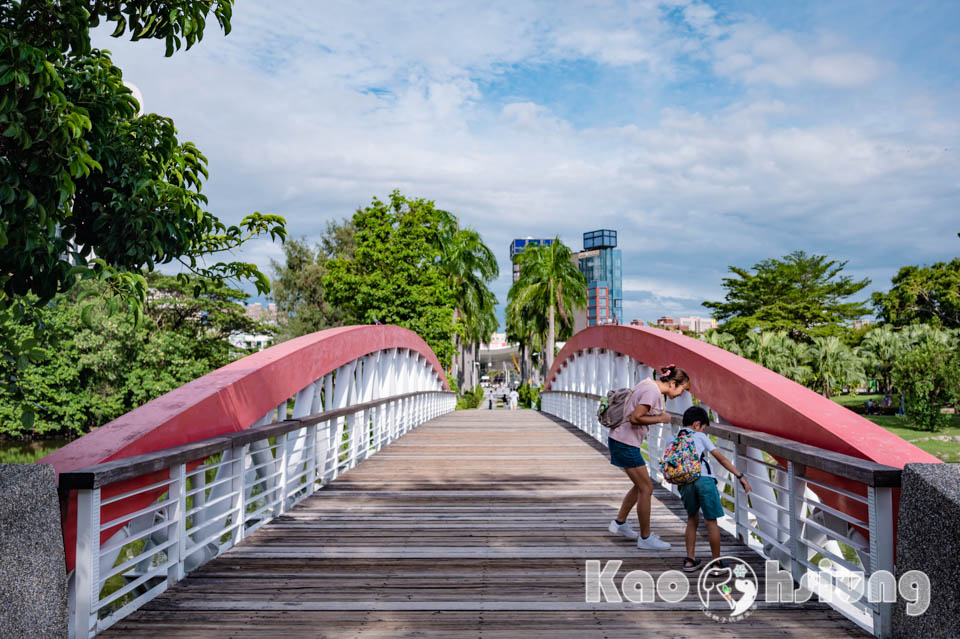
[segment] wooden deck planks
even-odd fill
[[[551,637],[630,637],[653,634],[676,637],[771,637],[868,636],[826,605],[761,605],[744,621],[722,625],[704,616],[694,590],[680,604],[585,603],[585,559],[622,559],[619,576],[638,568],[657,576],[682,564],[685,514],[677,499],[657,487],[652,514],[653,530],[674,546],[664,553],[638,551],[630,541],[605,532],[629,484],[622,472],[609,464],[604,448],[573,428],[533,411],[459,411],[420,426],[206,566],[100,636],[105,637],[363,637]],[[723,552],[749,561],[763,584],[762,561],[729,535],[723,535]],[[710,557],[705,535],[698,542],[698,555]]]

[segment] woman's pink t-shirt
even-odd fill
[[[639,405],[643,404],[650,407],[647,414],[655,416],[660,414],[664,411],[663,397],[654,379],[644,379],[635,386],[631,395],[625,405],[624,420],[619,426],[609,431],[609,437],[619,442],[639,448],[649,431],[649,425],[635,425],[630,423],[629,418]]]

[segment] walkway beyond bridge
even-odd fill
[[[553,639],[595,637],[777,637],[869,636],[825,604],[758,604],[758,609],[741,622],[721,624],[704,615],[694,586],[681,604],[585,603],[585,560],[623,560],[618,577],[638,568],[657,576],[682,565],[685,515],[678,498],[656,485],[652,519],[654,530],[674,546],[667,552],[638,551],[630,540],[609,535],[605,529],[628,485],[625,476],[608,462],[603,445],[571,425],[536,411],[478,411],[451,412],[415,428],[205,565],[102,634],[106,637],[284,637],[549,637]],[[740,557],[752,565],[763,586],[762,558],[724,532],[722,554]],[[698,538],[697,555],[710,557],[706,537]]]

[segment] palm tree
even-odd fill
[[[723,349],[738,355],[743,355],[742,350],[737,342],[736,338],[733,334],[719,331],[720,330],[712,329],[702,335],[700,339],[705,342]]]
[[[871,372],[879,378],[881,385],[881,391],[885,394],[892,393],[892,382],[891,373],[894,366],[908,347],[908,342],[904,335],[895,331],[890,325],[884,325],[868,332],[861,343],[858,352]]]
[[[460,228],[457,218],[447,211],[436,210],[439,218],[436,243],[439,254],[438,265],[445,274],[454,293],[455,306],[453,316],[455,326],[454,345],[459,357],[455,357],[451,365],[459,383],[463,385],[466,344],[473,346],[488,339],[496,327],[495,312],[496,298],[486,285],[499,275],[499,269],[493,251],[484,244],[478,232],[470,228]]]
[[[564,327],[569,328],[573,325],[572,311],[587,306],[586,280],[575,264],[571,250],[556,237],[552,244],[527,248],[518,258],[520,265],[519,278],[510,289],[508,300],[522,316],[530,318],[536,323],[545,320],[546,332],[544,343],[545,356],[544,365],[547,371],[552,367],[557,330],[557,315]]]
[[[811,344],[807,349],[807,363],[810,367],[811,383],[815,388],[819,388],[824,397],[829,398],[835,388],[844,384],[864,381],[866,377],[861,360],[854,354],[853,350],[835,336],[814,337]]]
[[[806,349],[792,339],[786,331],[748,332],[743,345],[743,355],[755,362],[781,375],[802,384],[810,374],[809,368],[803,364],[804,356]]]

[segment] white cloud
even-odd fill
[[[196,49],[164,60],[161,48],[151,43],[130,44],[102,37],[129,78],[142,89],[149,109],[174,117],[183,138],[195,140],[211,161],[210,207],[230,223],[253,210],[285,214],[292,235],[316,238],[328,219],[341,217],[394,189],[433,200],[479,230],[502,259],[497,291],[503,299],[510,281],[505,249],[512,237],[558,235],[579,249],[581,232],[600,227],[618,228],[625,261],[625,289],[654,295],[641,305],[693,313],[703,298],[716,299],[727,264],[746,265],[799,248],[873,260],[883,254],[892,268],[916,257],[949,251],[946,230],[954,227],[960,124],[955,116],[938,117],[935,98],[914,95],[878,108],[869,122],[857,113],[840,119],[775,88],[806,84],[849,88],[880,80],[880,63],[832,38],[800,39],[751,20],[730,23],[704,3],[687,3],[681,12],[697,35],[685,38],[673,31],[659,3],[602,3],[584,7],[557,6],[546,12],[536,4],[463,5],[455,2],[405,6],[340,2],[319,7],[311,3],[245,4],[236,8],[234,31],[227,39],[211,30]],[[626,123],[573,126],[542,98],[541,86],[518,87],[516,97],[488,104],[483,86],[515,66],[528,70],[578,57],[672,77],[692,52],[710,56],[718,77],[773,89],[740,94],[713,109],[656,102],[652,115],[640,115]],[[280,247],[258,242],[244,257],[264,266]]]

